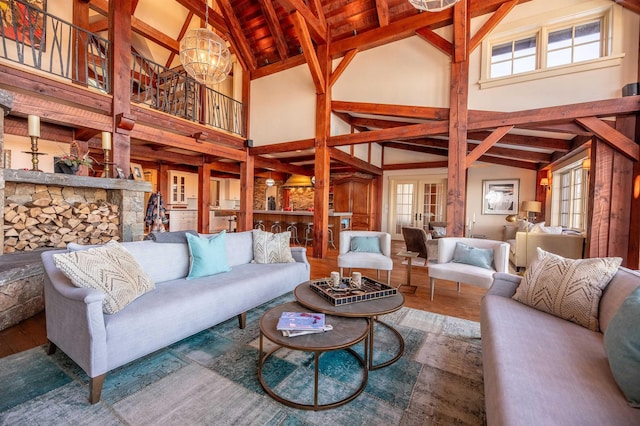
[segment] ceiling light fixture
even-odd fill
[[[409,0],[410,3],[417,9],[432,12],[439,12],[452,6],[460,0]]]
[[[232,67],[231,55],[226,43],[223,39],[212,31],[208,29],[208,2],[205,2],[205,28],[190,29],[180,42],[180,59],[184,68],[188,74],[199,82],[208,86],[219,83],[225,80]]]

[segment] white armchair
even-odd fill
[[[378,279],[380,278],[380,270],[387,270],[387,283],[390,284],[390,274],[393,267],[393,262],[391,258],[391,237],[389,233],[373,231],[341,231],[338,260],[338,266],[340,269],[340,275],[343,276],[343,268],[351,268],[377,269]],[[366,247],[365,244],[360,244],[360,247],[352,246],[352,238],[361,237],[378,238],[377,244],[374,247],[379,247],[379,252],[365,250],[372,248],[372,246]],[[358,239],[353,243],[364,243],[366,240]]]
[[[460,282],[489,289],[493,281],[493,274],[496,272],[508,272],[509,256],[509,245],[504,242],[484,239],[468,238],[445,237],[438,240],[438,263],[429,263],[429,270],[431,297],[433,301],[435,279],[440,279],[458,282],[458,292],[460,292]],[[493,260],[492,269],[486,268],[465,263],[453,262],[457,242],[463,243],[475,248],[489,249],[493,249]]]

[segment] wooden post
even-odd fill
[[[237,217],[238,221],[237,223],[238,231],[245,231],[253,228],[253,204],[254,182],[254,157],[248,154],[248,147],[247,152],[246,161],[241,162],[240,169],[240,190],[241,194],[240,199],[240,208]]]
[[[210,216],[211,194],[210,187],[212,166],[210,162],[198,168],[198,232],[203,233],[210,233]]]
[[[110,73],[113,99],[112,104],[113,134],[112,145],[114,166],[120,167],[128,173],[130,166],[130,139],[129,132],[133,127],[135,119],[131,114],[130,94],[131,74],[131,20],[132,0],[111,0],[109,4],[109,36],[111,52],[110,59]]]
[[[87,76],[86,72],[87,66],[86,33],[74,29],[72,34],[73,40],[73,48],[77,47],[72,56],[76,62],[72,67],[72,77],[74,82],[86,85],[87,81]],[[80,28],[87,30],[89,29],[89,1],[83,0],[73,0],[73,24]]]
[[[469,35],[468,30],[469,26],[468,1],[461,1],[454,6],[454,47],[451,70],[450,94],[449,129],[448,174],[447,220],[448,227],[447,236],[463,236],[465,223],[466,172],[467,134],[468,108],[468,82],[469,66],[468,55]]]
[[[330,168],[330,157],[327,139],[330,134],[331,92],[330,80],[331,60],[328,54],[328,44],[318,46],[317,55],[324,83],[324,93],[317,93],[316,104],[315,149],[315,161],[314,165],[315,175],[314,208],[314,228],[313,257],[323,258],[327,255],[328,227],[328,215]],[[338,230],[333,231],[337,235]]]

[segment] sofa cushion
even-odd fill
[[[612,373],[617,383],[632,407],[640,408],[640,286],[627,297],[612,319],[605,332],[604,339],[605,348]]]
[[[280,263],[291,263],[295,262],[291,254],[291,250],[289,244],[291,234],[290,231],[275,233],[268,232],[257,229],[254,230],[253,249],[254,262],[259,264]]]
[[[434,226],[433,228],[432,235],[436,237],[442,237],[446,236],[446,227],[442,227]]]
[[[532,307],[578,324],[595,331],[599,331],[598,314],[598,309],[603,290],[616,272],[623,259],[614,257],[608,258],[568,259],[537,248],[537,259],[527,268],[521,284],[513,297],[516,300]]]
[[[228,264],[226,252],[226,232],[223,231],[219,234],[214,235],[209,238],[205,237],[195,236],[191,234],[186,234],[186,236],[190,252],[190,264],[189,273],[186,279],[191,279],[208,276],[230,271],[231,269]]]
[[[380,240],[378,236],[371,237],[363,236],[355,236],[351,238],[350,245],[350,251],[354,252],[377,253],[382,253],[380,246]]]
[[[150,279],[132,255],[120,244],[115,241],[111,241],[103,246],[53,255],[54,263],[71,281],[76,287],[97,289],[104,292],[103,311],[108,314],[115,314],[141,295],[155,288],[154,282]]]
[[[473,247],[457,241],[452,262],[458,263],[462,263],[479,267],[491,270],[493,270],[493,258],[494,254],[493,249],[486,249]]]

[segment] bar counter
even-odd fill
[[[262,220],[266,231],[271,231],[272,224],[276,221],[280,222],[281,231],[285,231],[290,224],[295,221],[298,235],[298,239],[301,245],[305,245],[305,230],[308,223],[313,223],[314,212],[308,211],[291,211],[269,210],[254,210],[253,215],[254,225],[258,220]],[[334,226],[331,228],[334,235],[334,243],[336,248],[338,248],[340,230],[344,228],[349,228],[352,215],[352,212],[328,212],[329,224]],[[238,210],[233,210],[225,209],[223,210],[215,209],[215,216],[237,215]],[[334,248],[330,244],[328,248]]]

